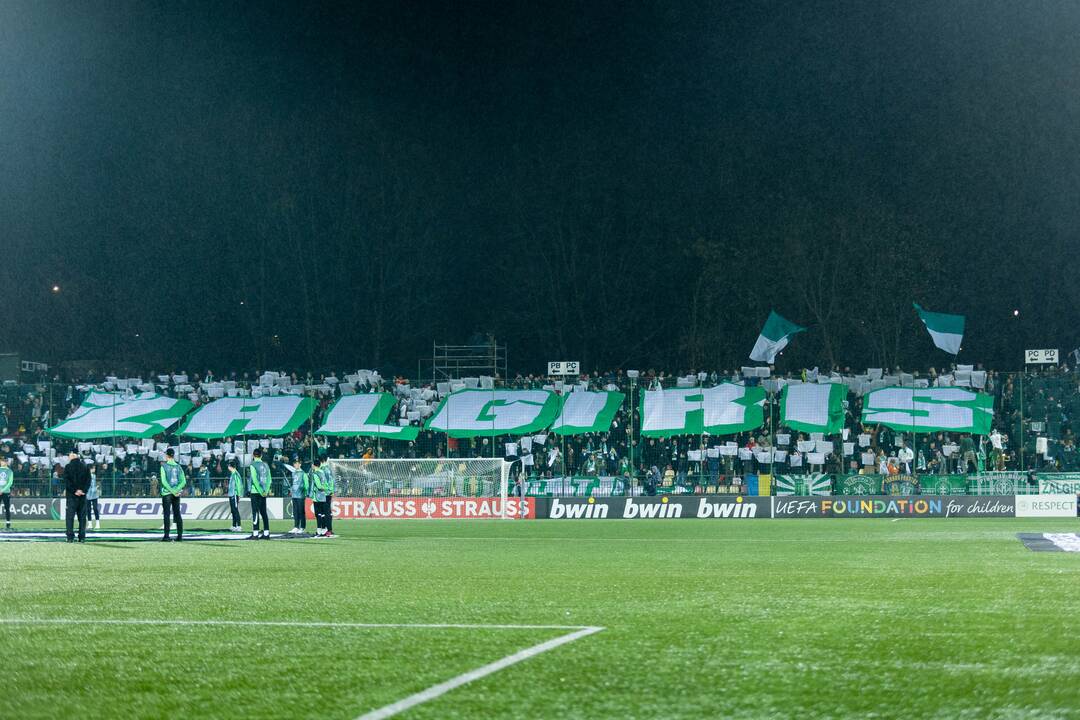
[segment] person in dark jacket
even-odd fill
[[[89,489],[91,477],[89,470],[76,451],[72,451],[69,456],[69,461],[64,469],[63,476],[66,493],[66,508],[65,517],[67,542],[74,542],[75,536],[73,527],[76,516],[79,525],[78,538],[80,543],[85,542],[86,508],[86,495]]]

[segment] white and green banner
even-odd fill
[[[774,480],[775,496],[828,496],[832,494],[832,483],[830,475],[821,473],[810,473],[799,475],[776,475]]]
[[[726,382],[711,388],[679,388],[642,391],[642,418],[641,435],[645,437],[666,437],[670,436],[707,433],[715,435],[732,434],[760,427],[763,423],[763,407],[766,391],[760,387],[747,387]]]
[[[862,418],[863,424],[880,424],[902,432],[928,433],[940,431],[967,432],[975,434],[986,434],[990,432],[993,415],[993,398],[986,394],[955,388],[939,388],[917,389],[892,387],[873,391],[864,396]]]
[[[425,425],[425,429],[446,433],[451,437],[459,438],[502,435],[526,435],[545,429],[554,421],[559,412],[561,404],[559,396],[548,390],[511,390],[465,389],[453,393],[445,397]]]
[[[843,402],[847,392],[847,386],[839,383],[818,384],[812,383],[786,384],[781,392],[780,404],[781,408],[781,424],[798,431],[831,434],[840,432],[844,422]]]
[[[959,352],[963,336],[965,320],[964,316],[927,311],[917,304],[913,303],[914,307],[929,333],[935,346],[944,351],[954,355]]]
[[[179,431],[180,435],[208,439],[247,435],[280,436],[293,432],[311,417],[317,404],[314,399],[295,396],[274,396],[257,398],[226,398],[215,400],[196,411]]]
[[[163,396],[150,392],[126,397],[121,394],[95,391],[90,393],[75,412],[58,425],[47,431],[54,436],[84,440],[115,437],[149,438],[162,433],[181,419],[194,406],[190,401]]]
[[[789,342],[791,336],[807,329],[789,321],[772,310],[750,354],[752,360],[772,364],[777,354],[785,348]]]
[[[572,435],[595,432],[605,432],[609,430],[615,416],[625,397],[622,393],[609,391],[601,392],[584,392],[578,391],[569,393],[562,398],[561,411],[551,428],[552,432],[562,435]]]
[[[370,393],[342,397],[331,406],[324,419],[324,423],[316,433],[322,435],[347,437],[358,436],[389,438],[411,441],[418,437],[419,427],[409,425],[405,426],[389,425],[385,423],[395,403],[394,397],[388,393]]]

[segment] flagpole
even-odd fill
[[[773,418],[773,397],[774,393],[770,391],[768,394],[769,398],[769,422],[770,444],[770,463],[769,467],[770,473],[770,495],[773,494],[772,489],[775,483],[774,469],[775,457],[775,430]],[[759,480],[759,489],[760,487],[760,478]]]
[[[636,478],[636,467],[634,463],[634,407],[636,384],[636,378],[630,377],[630,393],[631,397],[630,410],[630,414],[627,427],[629,442],[628,444],[630,475],[628,486],[624,492],[625,495],[632,495],[632,491]]]

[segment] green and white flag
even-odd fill
[[[954,355],[959,352],[963,336],[965,319],[963,315],[956,315],[927,311],[922,308],[918,303],[912,303],[929,333],[935,346],[944,351]]]
[[[411,441],[418,437],[419,427],[408,425],[404,426],[384,424],[395,403],[393,396],[388,393],[369,393],[342,397],[331,406],[324,419],[324,423],[316,432],[321,435],[347,437],[362,436],[387,438]]]
[[[551,428],[552,432],[562,435],[573,435],[594,432],[605,432],[609,430],[615,416],[625,397],[621,392],[584,392],[578,391],[569,393],[562,398],[561,411]]]
[[[163,396],[150,392],[126,397],[120,394],[96,391],[89,393],[75,412],[62,422],[47,431],[57,437],[87,440],[114,437],[149,438],[162,433],[181,419],[194,406],[190,401]]]
[[[993,399],[991,395],[955,388],[938,388],[918,389],[893,387],[876,390],[865,395],[863,403],[862,422],[866,424],[881,424],[901,432],[927,433],[940,431],[965,432],[984,435],[990,432],[993,415]]]
[[[222,398],[207,404],[192,414],[178,433],[185,436],[209,439],[246,435],[281,436],[293,432],[312,416],[316,406],[315,399],[295,396],[277,396],[256,398]]]
[[[801,475],[778,475],[774,478],[775,496],[828,496],[832,494],[832,484],[830,475],[821,473],[810,473]]]
[[[503,435],[526,435],[545,429],[554,421],[560,410],[560,396],[546,390],[507,390],[465,389],[453,393],[445,397],[425,425],[425,429],[448,433],[449,437],[460,438]]]
[[[760,387],[749,387],[728,383],[723,383],[712,388],[677,388],[642,392],[642,418],[641,435],[645,437],[666,437],[680,435],[709,433],[715,435],[732,434],[760,427],[763,423],[763,407],[766,391]]]
[[[847,386],[839,383],[818,384],[810,383],[786,384],[781,392],[780,404],[781,408],[781,424],[798,431],[831,434],[840,432],[844,423],[844,415],[843,402],[847,392]]]
[[[750,354],[750,359],[761,362],[773,363],[776,355],[786,347],[791,336],[807,329],[789,321],[772,310]]]

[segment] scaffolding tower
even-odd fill
[[[422,359],[418,360],[418,377],[419,381],[442,382],[471,377],[489,376],[496,378],[505,378],[507,371],[507,348],[505,344],[499,344],[494,337],[490,337],[484,344],[456,345],[433,343],[433,352],[430,360]]]

